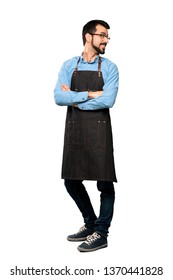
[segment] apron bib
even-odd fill
[[[93,110],[81,110],[76,107],[68,106],[67,111],[64,142],[62,170],[62,179],[86,180],[107,181],[117,182],[114,165],[113,148],[112,132],[109,109]],[[82,91],[93,91],[102,90],[104,83],[101,71],[100,72],[101,64],[101,58],[98,63],[98,71],[78,71],[78,62],[71,81],[71,90],[79,92]]]

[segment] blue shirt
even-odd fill
[[[55,103],[61,106],[72,106],[78,103],[78,108],[82,110],[95,110],[107,108],[111,108],[114,105],[118,90],[119,75],[118,70],[116,65],[108,59],[101,57],[102,62],[101,65],[101,70],[104,82],[103,90],[103,94],[101,96],[94,98],[88,98],[88,92],[86,91],[79,92],[71,91],[61,91],[61,84],[67,84],[70,88],[71,82],[71,78],[74,71],[78,62],[79,56],[76,56],[64,62],[59,72],[58,78],[54,92]],[[78,70],[98,71],[98,63],[99,55],[91,62],[85,62],[82,56],[78,65]]]

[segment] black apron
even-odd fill
[[[67,111],[64,142],[63,160],[62,167],[62,179],[86,180],[107,181],[117,182],[114,165],[112,133],[109,109],[93,110],[80,110],[78,107],[68,106]],[[102,90],[104,83],[101,71],[101,58],[99,58],[98,67],[98,71],[78,71],[78,62],[71,80],[71,90],[79,92],[84,91],[95,91]]]

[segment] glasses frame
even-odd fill
[[[100,36],[101,40],[102,39],[106,38],[108,40],[112,39],[107,35],[100,33],[101,34],[95,33],[88,33],[91,35],[95,35]]]

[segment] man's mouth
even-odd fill
[[[100,44],[101,47],[102,45],[105,49],[106,45],[107,44]]]

